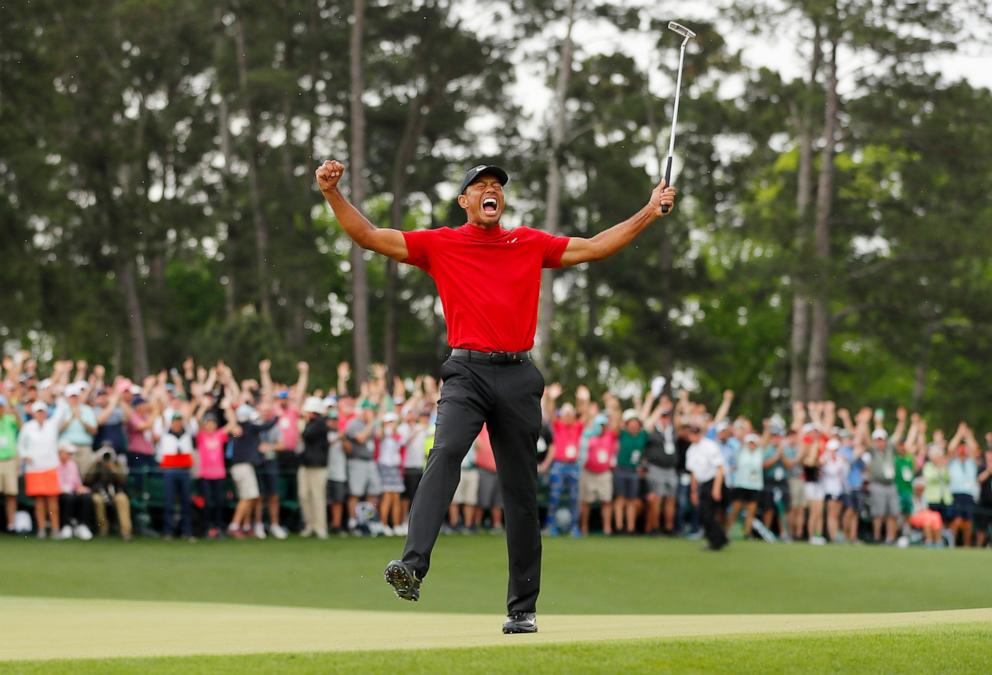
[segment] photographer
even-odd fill
[[[106,536],[109,532],[109,520],[107,516],[107,506],[112,504],[116,512],[120,533],[125,542],[132,538],[130,502],[125,492],[126,478],[125,472],[118,462],[113,446],[108,443],[99,448],[96,454],[97,459],[86,473],[84,483],[91,491],[97,526],[100,536]]]

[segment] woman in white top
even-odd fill
[[[848,465],[843,455],[839,452],[841,442],[836,438],[831,438],[826,445],[826,449],[821,458],[820,482],[827,502],[827,532],[831,542],[839,542],[839,533],[840,517],[843,506],[843,496],[848,470]]]
[[[37,400],[31,407],[32,419],[25,423],[21,429],[18,440],[18,452],[20,457],[25,460],[25,495],[35,497],[35,513],[38,538],[46,538],[46,521],[50,524],[53,538],[61,540],[59,508],[58,500],[61,490],[58,473],[58,440],[61,432],[59,415],[49,417],[47,404]]]

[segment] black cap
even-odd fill
[[[504,169],[494,165],[481,164],[472,168],[466,173],[459,190],[459,194],[463,194],[468,186],[474,182],[480,175],[489,174],[495,176],[499,181],[501,185],[505,185],[509,179],[508,175]]]

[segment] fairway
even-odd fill
[[[75,542],[3,541],[0,547],[7,573],[0,577],[0,601],[7,610],[0,615],[0,659],[16,662],[16,672],[83,669],[89,672],[188,669],[194,656],[220,671],[285,669],[318,672],[339,668],[391,670],[400,667],[419,672],[509,670],[504,648],[513,644],[514,659],[531,651],[536,672],[553,672],[571,659],[584,670],[591,660],[615,665],[640,654],[628,669],[721,669],[739,669],[730,654],[748,652],[771,669],[776,658],[805,641],[809,655],[836,643],[844,654],[873,653],[881,644],[903,650],[907,669],[927,667],[912,659],[913,645],[926,652],[938,634],[985,643],[992,629],[992,589],[980,583],[989,562],[984,551],[736,543],[719,556],[701,552],[697,542],[642,538],[547,539],[538,635],[505,637],[499,633],[505,584],[505,544],[501,537],[442,537],[420,604],[398,602],[381,578],[382,566],[401,546],[396,539],[357,539],[177,543],[151,540]],[[687,661],[655,660],[675,649]],[[974,662],[964,659],[958,669],[969,670]],[[491,656],[479,661],[479,649]]]
[[[405,613],[287,608],[264,606],[169,602],[0,598],[7,611],[0,615],[0,632],[5,638],[0,650],[0,659],[98,658],[209,654],[280,653],[547,644],[630,639],[815,632],[888,628],[916,628],[957,624],[992,623],[992,609],[873,614],[679,615],[542,615],[539,634],[507,637],[499,633],[499,615],[423,613],[413,617]],[[93,640],[93,626],[116,638],[112,640]]]

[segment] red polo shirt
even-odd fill
[[[532,349],[536,330],[542,268],[556,268],[570,239],[525,227],[506,229],[501,227],[485,228],[466,224],[456,229],[446,228],[403,232],[409,254],[405,262],[423,269],[434,279],[442,304],[447,325],[449,346],[484,351],[524,351]]]

